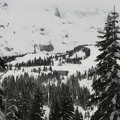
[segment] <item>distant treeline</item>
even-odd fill
[[[23,61],[22,63],[17,63],[16,62],[15,67],[22,67],[37,66],[47,66],[54,65],[54,61],[60,60],[59,61],[59,65],[61,65],[65,63],[65,62],[68,63],[77,64],[81,64],[81,60],[88,58],[90,55],[90,49],[86,47],[88,45],[80,45],[76,47],[72,50],[68,51],[67,51],[64,53],[56,53],[55,55],[51,55],[51,56],[44,58],[46,57],[42,58],[41,57],[37,58],[32,59],[34,60],[29,60],[26,62]],[[82,51],[86,54],[85,55],[83,58],[78,56],[77,57],[77,53],[75,57],[76,58],[71,58],[72,55],[80,51]],[[8,61],[10,61],[16,58],[18,56],[12,56],[14,57],[9,57],[10,60]],[[23,54],[21,57],[24,56]]]
[[[26,54],[16,55],[8,56],[4,56],[3,59],[5,63],[7,63],[13,61],[18,57],[22,57],[26,55],[27,53]]]

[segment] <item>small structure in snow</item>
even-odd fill
[[[68,75],[69,71],[65,70],[57,70],[53,71],[53,74],[59,75],[66,76]]]

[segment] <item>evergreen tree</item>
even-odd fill
[[[16,105],[16,100],[14,99],[10,99],[8,102],[9,106],[7,111],[6,118],[8,120],[12,120],[10,119],[14,120],[18,120],[19,119],[18,108]]]
[[[74,108],[73,103],[73,99],[69,91],[69,87],[65,85],[61,86],[64,87],[62,89],[62,93],[60,103],[61,103],[60,116],[60,120],[72,120],[74,115]]]
[[[2,86],[0,82],[0,118],[1,120],[5,120],[5,115],[3,113],[5,109],[5,95],[3,86]],[[0,57],[0,73],[2,70],[2,73],[5,69],[5,64],[4,59],[3,61]]]
[[[74,120],[83,120],[83,116],[81,112],[79,112],[78,107],[77,107],[75,111],[75,115],[73,119]]]
[[[43,106],[43,99],[42,90],[41,92],[40,88],[37,88],[36,92],[35,93],[33,102],[32,107],[30,118],[32,120],[44,120],[43,117],[44,113]]]
[[[31,110],[30,112],[31,108],[32,98],[32,94],[30,88],[32,89],[31,83],[30,80],[28,73],[25,73],[23,78],[22,74],[21,77],[15,81],[17,82],[16,85],[18,87],[17,90],[18,90],[17,97],[17,105],[19,110],[20,118],[26,120],[31,118],[29,118],[30,116]]]
[[[14,120],[18,120],[19,118],[18,109],[17,105],[16,94],[17,92],[15,88],[16,88],[16,85],[14,76],[12,76],[8,78],[10,79],[5,81],[5,79],[2,83],[2,85],[3,85],[5,90],[3,91],[5,91],[6,99],[6,107],[5,111],[6,115],[6,120],[12,120],[10,119]]]
[[[108,17],[107,22],[105,25],[104,31],[100,31],[100,33],[103,35],[99,36],[97,36],[103,40],[97,42],[96,46],[100,48],[99,49],[101,52],[101,54],[97,56],[97,58],[96,60],[98,63],[96,67],[96,74],[100,76],[93,82],[93,85],[92,85],[95,92],[92,97],[91,102],[96,103],[98,107],[98,109],[92,117],[91,120],[116,120],[120,119],[120,65],[118,64],[118,60],[120,60],[120,43],[118,42],[120,39],[118,36],[119,32],[119,27],[117,26],[118,20],[117,22],[118,14],[115,10],[109,14]]]
[[[57,98],[53,98],[51,107],[50,111],[49,120],[60,120],[60,104]]]
[[[5,70],[5,63],[3,59],[1,57],[0,60],[0,72],[4,70]]]
[[[74,109],[72,96],[70,95],[70,91],[68,86],[63,84],[62,85],[62,86],[59,90],[59,95],[57,89],[55,94],[54,92],[54,97],[52,101],[52,104],[50,110],[49,120],[72,120],[74,115]]]
[[[1,120],[5,120],[4,109],[5,111],[5,95],[4,90],[0,82],[0,118]]]

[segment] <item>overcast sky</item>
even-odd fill
[[[97,7],[95,8],[100,7],[108,8],[106,7],[108,7],[112,9],[115,5],[117,10],[118,7],[120,7],[120,0],[5,0],[9,2],[7,3],[11,3],[19,5],[24,5],[22,4],[26,5],[24,4],[33,5],[52,5],[50,4],[55,5],[55,4],[58,5],[68,5],[65,7],[76,5],[82,6],[83,8],[83,6],[92,7]]]
[[[89,3],[90,4],[94,4],[92,5],[98,4],[96,5],[100,4],[100,5],[104,4],[108,5],[112,4],[116,4],[117,6],[118,2],[120,6],[120,0],[6,0],[10,2],[11,1],[13,1],[17,3],[37,3],[46,4],[53,3],[62,4],[60,3],[67,4],[65,3],[69,4],[73,3],[88,4]]]

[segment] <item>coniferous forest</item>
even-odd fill
[[[118,13],[115,11],[115,7],[114,10],[114,11],[108,14],[107,18],[107,22],[105,24],[104,31],[99,31],[100,35],[101,36],[97,36],[102,40],[100,41],[98,41],[96,45],[99,49],[101,52],[101,54],[97,56],[96,60],[98,63],[96,67],[96,74],[99,75],[99,78],[94,81],[92,86],[95,92],[92,96],[91,102],[95,103],[97,105],[98,109],[92,117],[91,120],[97,120],[95,119],[102,120],[119,120],[120,118],[120,83],[119,85],[120,77],[120,66],[118,62],[118,61],[120,58],[120,45],[119,40],[120,40],[119,36],[120,32],[119,29],[118,22],[117,18],[119,17]]]
[[[82,73],[80,71],[76,71],[76,73],[69,76],[64,76],[56,74],[52,71],[51,62],[53,63],[52,59],[58,60],[58,58],[64,59],[66,63],[81,64],[80,60],[85,59],[90,56],[90,50],[85,45],[74,48],[74,50],[68,51],[64,54],[56,54],[53,58],[53,56],[43,60],[40,56],[38,60],[36,58],[32,61],[27,61],[26,63],[16,64],[14,67],[18,70],[22,69],[24,71],[24,67],[37,66],[44,66],[42,71],[47,71],[47,69],[52,72],[48,74],[42,73],[40,68],[36,69],[35,68],[31,71],[39,74],[36,76],[31,76],[28,72],[24,72],[24,74],[18,75],[9,75],[5,77],[2,81],[0,85],[0,120],[87,120],[85,119],[92,120],[120,120],[120,65],[118,61],[120,60],[120,44],[119,39],[120,41],[119,34],[120,34],[117,17],[119,17],[118,13],[116,12],[114,7],[114,11],[109,13],[103,30],[98,31],[99,35],[98,37],[101,41],[97,41],[95,47],[96,45],[101,53],[95,58],[97,63],[96,67],[92,67]],[[11,70],[13,66],[7,64],[7,61],[11,61],[17,57],[15,56],[13,57],[5,57],[4,59],[0,59],[0,71],[4,74],[7,70]],[[86,53],[84,58],[70,59],[71,55],[80,50]],[[81,81],[87,80],[93,82],[92,87],[94,92],[92,92],[85,86],[81,86]],[[97,110],[91,116],[91,111],[97,106]],[[49,115],[44,114],[49,109]],[[81,106],[85,113],[80,109]],[[66,55],[70,56],[67,59],[66,56]]]

